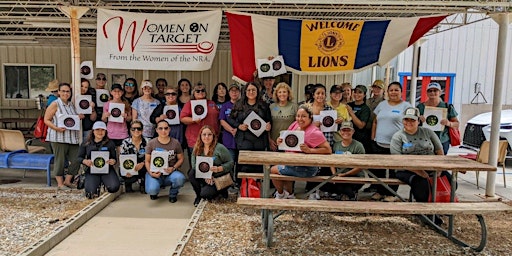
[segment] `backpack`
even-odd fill
[[[251,178],[243,178],[242,181],[240,189],[240,195],[241,197],[260,198],[261,182],[255,179]]]

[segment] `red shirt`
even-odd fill
[[[193,123],[186,126],[185,136],[187,140],[188,147],[193,148],[196,142],[200,130],[204,125],[208,125],[212,127],[218,136],[220,130],[218,116],[219,118],[219,111],[215,102],[211,100],[207,100],[207,116],[198,123]],[[180,114],[180,119],[187,117],[192,117],[191,101],[188,101],[184,106]]]

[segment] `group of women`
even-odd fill
[[[157,79],[155,91],[150,80],[143,80],[139,91],[136,79],[128,78],[123,85],[113,84],[110,91],[110,99],[100,107],[94,102],[96,93],[87,79],[82,79],[81,94],[93,94],[93,110],[91,114],[78,115],[83,124],[84,134],[56,126],[60,114],[76,114],[71,100],[71,85],[64,83],[59,84],[58,99],[49,106],[45,115],[45,123],[49,126],[48,138],[54,151],[56,164],[54,170],[59,189],[73,188],[72,179],[81,164],[86,166],[86,195],[91,198],[98,195],[98,188],[102,182],[110,193],[119,190],[119,181],[116,170],[118,154],[137,154],[136,170],[139,174],[123,176],[127,192],[133,191],[132,184],[138,182],[151,199],[157,199],[160,186],[170,186],[169,201],[176,202],[178,193],[185,180],[185,175],[178,171],[184,160],[183,154],[186,148],[191,169],[186,173],[197,195],[194,205],[198,204],[201,198],[213,198],[218,195],[227,196],[227,189],[216,191],[213,179],[196,179],[194,168],[197,156],[214,156],[213,178],[230,173],[234,176],[234,170],[246,172],[262,172],[261,167],[236,164],[238,150],[277,151],[282,139],[279,134],[283,130],[305,130],[305,142],[301,147],[302,152],[326,154],[341,152],[386,154],[409,153],[400,151],[395,140],[397,132],[415,132],[407,128],[411,122],[403,117],[405,111],[411,108],[410,104],[402,100],[401,83],[393,82],[387,88],[387,98],[384,98],[384,83],[378,79],[372,84],[370,96],[367,100],[367,86],[359,85],[354,88],[348,83],[332,86],[330,90],[330,100],[327,102],[327,89],[323,84],[310,85],[310,99],[299,107],[293,100],[290,86],[285,83],[262,87],[252,81],[242,87],[220,83],[215,86],[212,100],[208,99],[206,86],[200,82],[193,85],[186,79],[180,79],[177,88],[168,85],[166,79]],[[325,168],[274,166],[272,172],[290,175],[305,176],[337,172],[341,175],[361,175],[360,170],[335,170]],[[108,163],[111,167],[108,174],[90,175],[90,152],[96,150],[109,151],[110,157]],[[169,150],[169,166],[164,173],[149,172],[150,158],[152,150]],[[418,121],[423,121],[422,112],[426,106],[449,107],[439,98],[441,88],[437,85],[429,86],[428,93],[429,99],[418,107]],[[335,122],[339,128],[334,132],[320,132],[320,121],[313,118],[325,110],[335,110],[337,114]],[[266,122],[263,133],[255,136],[244,120],[253,112]],[[274,181],[277,190],[276,198],[293,198],[293,188],[290,183]],[[122,115],[124,122],[109,122],[109,104],[123,104],[125,108]],[[180,113],[179,123],[171,125],[166,121],[167,117],[163,110],[167,105],[177,105]],[[194,120],[191,100],[206,100],[206,117]],[[380,186],[369,188],[375,192],[373,198],[377,200],[389,200],[390,192]],[[448,118],[440,121],[447,127],[458,127],[457,114],[453,108],[449,111]],[[96,89],[105,88],[106,78],[103,73],[96,77]],[[350,190],[334,189],[352,200],[359,186]],[[438,133],[442,140],[441,146],[448,145],[446,131]],[[438,144],[432,139],[432,152],[437,154]],[[78,138],[81,134],[84,138],[82,146],[78,147]],[[71,163],[64,174],[64,164],[67,160]],[[371,170],[378,176],[385,173],[379,170]],[[310,184],[306,189],[311,189],[316,184]],[[415,174],[423,178],[425,173]],[[395,171],[389,174],[395,178]]]

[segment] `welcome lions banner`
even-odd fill
[[[221,25],[222,14],[221,10],[202,12],[175,14],[155,14],[114,11],[105,9],[98,9],[97,22],[97,45],[96,51],[97,67],[102,68],[127,69],[162,70],[191,70],[200,71],[210,69],[215,56]]]
[[[282,55],[287,69],[299,73],[315,74],[353,71],[366,68],[376,64],[384,65],[397,55],[419,39],[432,28],[444,19],[447,15],[423,17],[403,18],[376,21],[348,20],[323,21],[319,20],[294,20],[275,17],[234,12],[226,12],[230,33],[234,79],[249,82],[256,67],[256,60],[278,55]]]

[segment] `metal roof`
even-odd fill
[[[1,0],[0,5],[0,45],[36,44],[49,45],[70,45],[70,37],[69,20],[64,13],[60,11],[59,6],[66,6],[70,5],[91,8],[80,20],[80,37],[82,46],[94,46],[96,34],[96,16],[97,8],[102,8],[139,13],[182,13],[221,9],[225,11],[236,11],[297,19],[342,20],[375,20],[399,17],[407,17],[424,16],[436,14],[451,14],[428,34],[436,33],[489,18],[488,14],[512,11],[512,0],[485,0],[473,1],[463,0],[459,1],[447,0],[442,1],[412,0],[302,0],[298,1],[282,0],[266,0],[252,1],[248,0],[226,1],[209,0],[197,1],[184,1],[164,0],[158,1],[136,0],[8,0]],[[227,45],[229,41],[229,30],[224,16],[220,36],[218,43]]]

